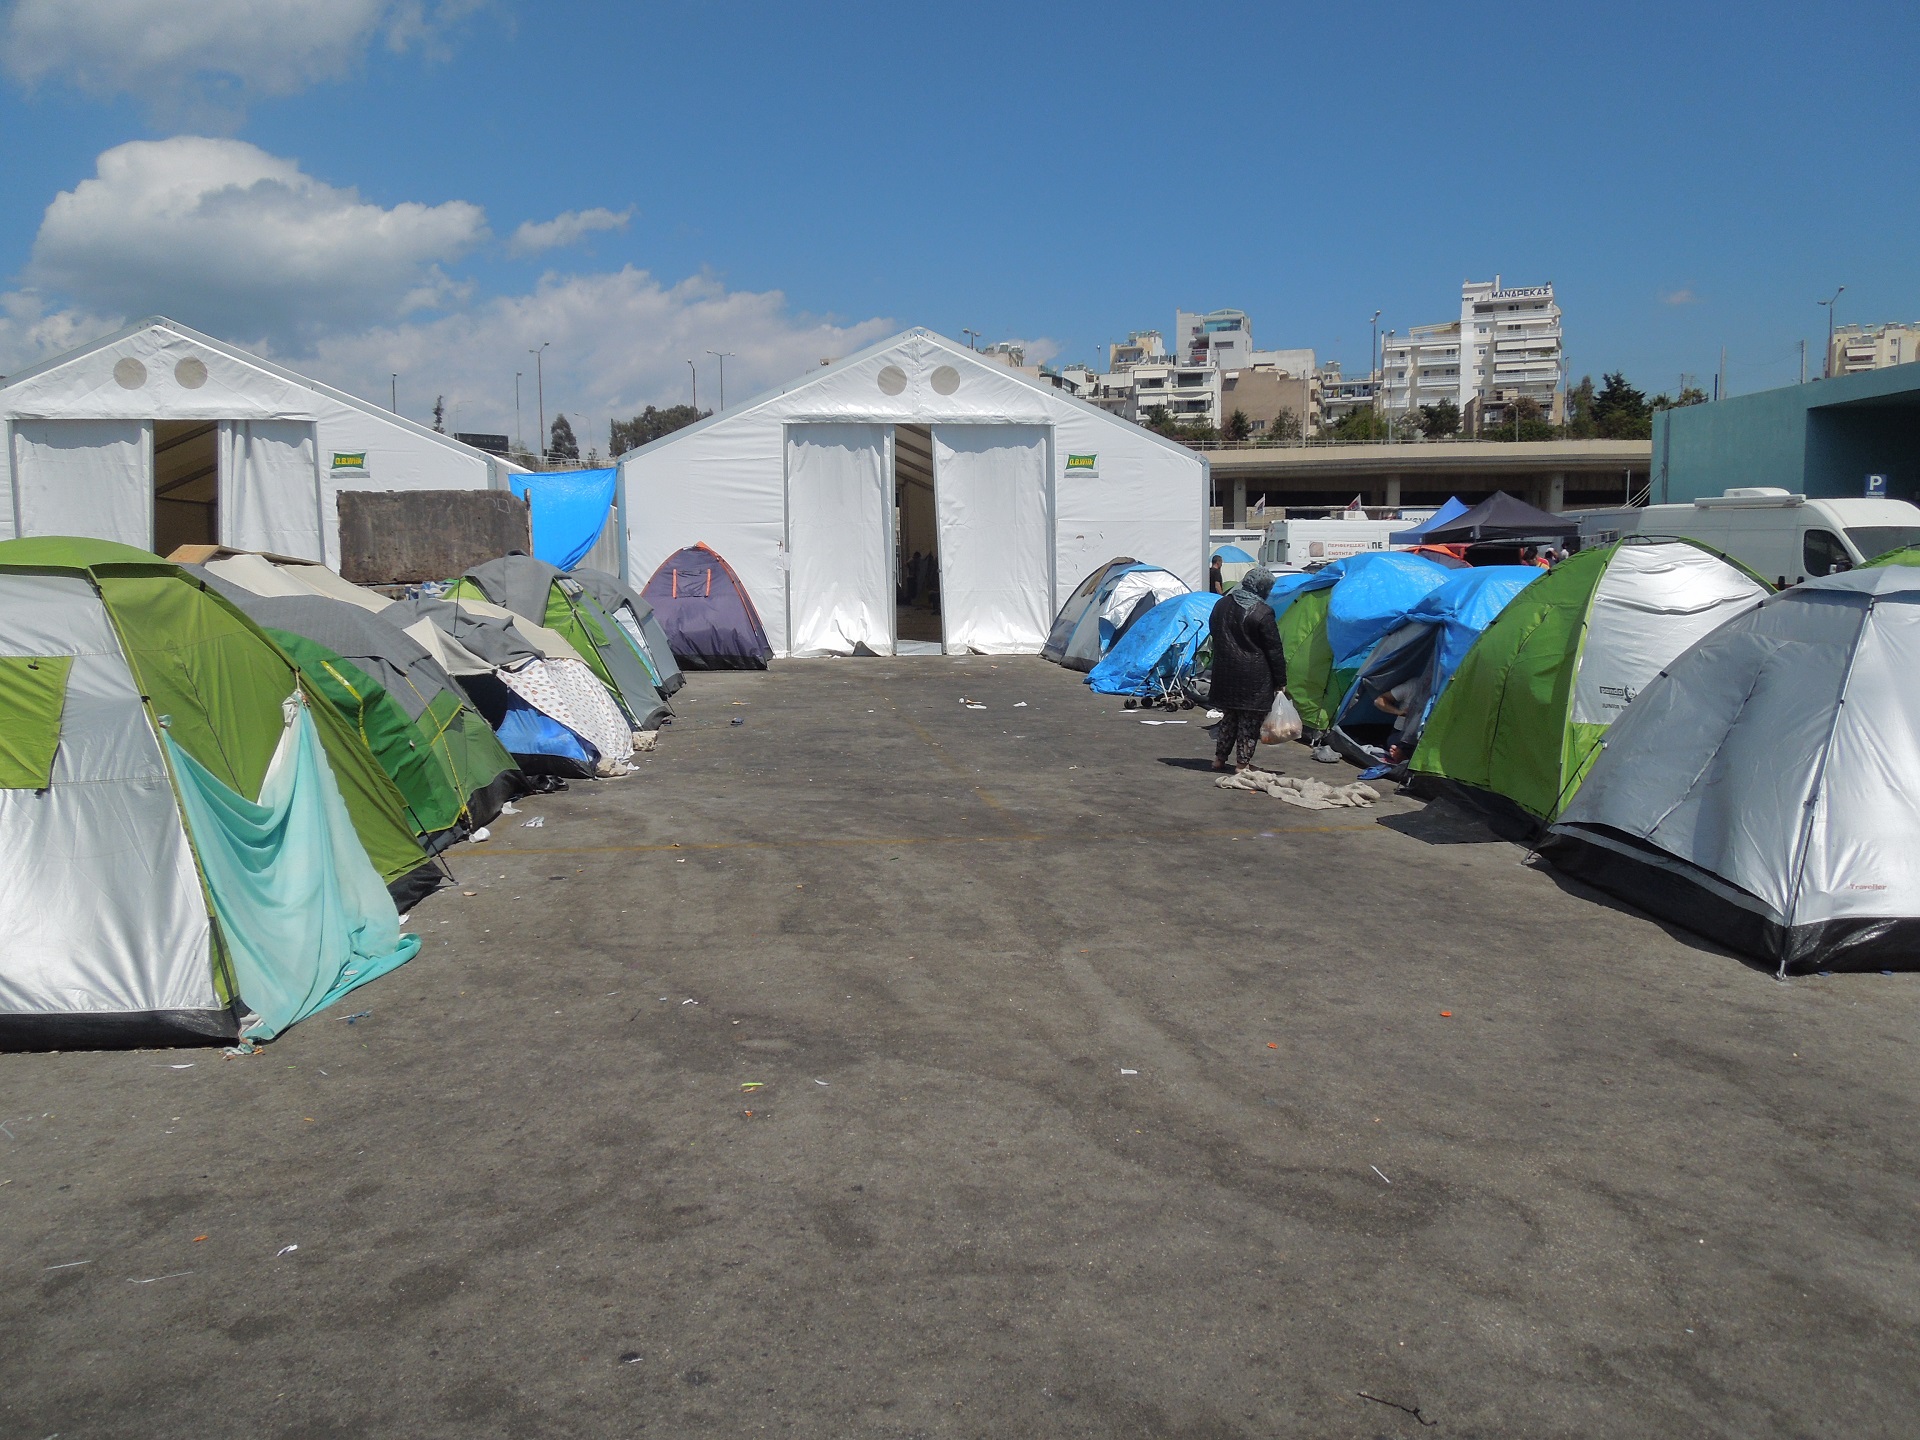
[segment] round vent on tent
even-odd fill
[[[136,390],[145,385],[147,378],[147,370],[142,362],[132,357],[124,357],[116,363],[113,370],[113,378],[123,389]]]
[[[943,365],[933,371],[931,377],[931,385],[937,393],[944,396],[954,394],[960,383],[960,374],[953,366]]]
[[[197,389],[203,386],[208,378],[208,371],[204,362],[199,358],[190,356],[179,360],[174,371],[175,377],[180,386],[187,389]]]
[[[902,393],[906,387],[907,377],[904,371],[896,365],[888,365],[879,372],[876,378],[877,387],[886,395],[896,396]]]

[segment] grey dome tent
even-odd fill
[[[1058,612],[1041,651],[1042,657],[1070,669],[1090,673],[1135,623],[1162,602],[1188,592],[1188,586],[1169,570],[1127,557],[1117,557],[1085,577]]]
[[[1715,630],[1670,664],[1613,723],[1600,757],[1541,849],[1556,866],[1636,906],[1772,963],[1783,974],[1825,969],[1920,969],[1920,572],[1887,566],[1822,577],[1779,594]]]
[[[616,576],[593,567],[577,566],[570,574],[615,622],[635,647],[661,693],[669,698],[685,685],[685,677],[673,654],[669,640],[650,603]]]

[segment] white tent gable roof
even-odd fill
[[[392,412],[163,317],[156,315],[0,381],[0,419],[108,419],[315,420],[325,411],[347,407],[431,441],[461,455],[522,469]]]
[[[949,423],[1049,424],[1072,411],[1124,429],[1129,436],[1143,436],[1190,461],[1197,458],[1194,451],[1137,426],[923,328],[913,328],[620,456],[620,462],[651,454],[744,416],[758,413],[784,421],[914,424]]]

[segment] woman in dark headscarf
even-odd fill
[[[1226,771],[1230,752],[1240,770],[1250,767],[1262,721],[1287,675],[1274,612],[1265,600],[1276,580],[1272,572],[1258,566],[1243,575],[1238,587],[1216,602],[1209,621],[1212,647],[1211,703],[1225,713],[1213,730],[1217,741],[1213,770]]]

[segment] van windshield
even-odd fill
[[[1920,544],[1920,526],[1856,526],[1848,528],[1846,533],[1864,560],[1870,560],[1891,550]]]

